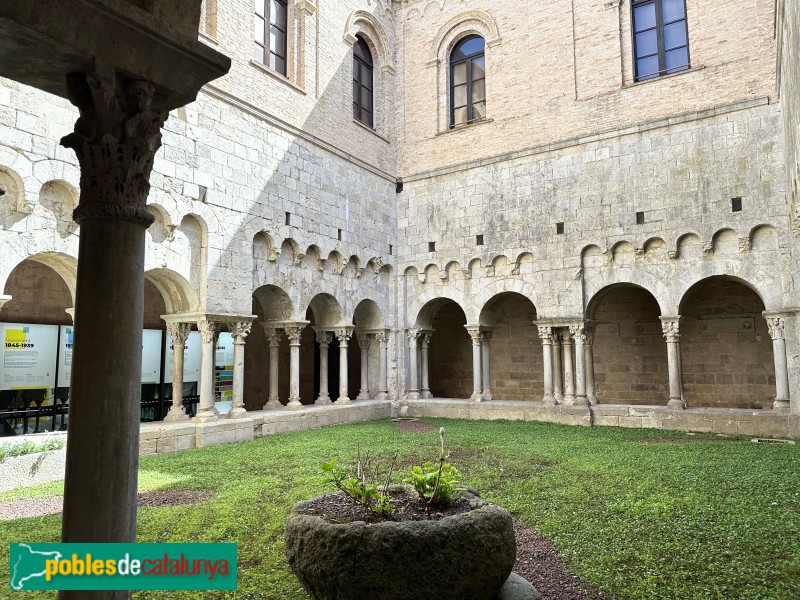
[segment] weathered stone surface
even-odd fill
[[[296,515],[289,518],[286,529],[286,556],[291,568],[311,596],[317,600],[361,600],[365,598],[391,598],[395,600],[490,600],[494,598],[511,572],[516,556],[516,547],[511,515],[504,510],[470,495],[475,508],[469,512],[432,521],[331,524],[316,516]],[[303,512],[303,502],[293,508],[294,513]]]
[[[501,589],[495,600],[540,600],[541,596],[531,583],[526,580],[522,577],[512,572]]]

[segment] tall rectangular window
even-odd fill
[[[255,35],[254,56],[255,60],[263,63],[273,70],[285,76],[287,75],[287,42],[288,20],[288,9],[286,0],[256,0],[255,9]]]
[[[689,63],[688,39],[685,0],[634,0],[632,6],[633,16],[632,23],[636,81],[641,81],[688,69]]]

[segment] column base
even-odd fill
[[[783,412],[790,412],[790,401],[782,399],[775,399],[773,406],[773,410]]]
[[[490,390],[488,390],[483,392],[482,396],[482,400],[485,401],[493,401],[495,398]]]
[[[556,404],[561,404],[564,398],[563,394],[559,393],[554,393],[554,398],[556,402]]]
[[[349,397],[345,396],[341,396],[336,400],[336,404],[341,405],[347,405],[352,403],[352,401]]]
[[[292,410],[299,410],[303,409],[303,405],[300,401],[299,397],[294,397],[296,398],[291,398],[285,408]]]
[[[422,390],[420,394],[420,399],[428,399],[433,398],[433,394],[428,390]]]
[[[242,407],[235,407],[230,410],[225,417],[228,418],[239,418],[243,417],[247,415],[247,410]]]
[[[668,403],[667,407],[674,410],[683,410],[687,408],[686,403],[682,399],[678,398],[671,398]]]
[[[316,399],[315,404],[320,405],[329,405],[333,403],[331,399],[328,395],[324,395],[324,396],[321,395]]]
[[[376,396],[376,400],[384,401],[389,399],[389,396],[387,391],[379,391],[377,395]]]
[[[593,406],[597,405],[598,403],[597,397],[593,394],[589,395],[587,395],[587,401],[588,399],[590,405]]]
[[[483,401],[483,400],[482,396],[480,392],[473,392],[473,393],[470,397],[470,401],[475,403],[479,403]]]
[[[550,395],[545,395],[542,400],[542,402],[546,405],[551,406],[555,406],[559,404],[558,400],[554,396]]]
[[[187,420],[191,417],[184,412],[182,408],[171,408],[167,415],[165,416],[163,420],[168,422],[172,422],[183,421]]]
[[[263,407],[263,410],[279,410],[283,408],[283,406],[277,398],[270,398]]]
[[[200,423],[218,420],[219,414],[215,407],[199,409],[196,415],[192,420],[192,421]]]
[[[575,404],[576,398],[574,395],[568,394],[563,395],[563,399],[562,403],[565,405],[571,406]]]
[[[369,391],[367,390],[360,390],[358,396],[357,394],[356,400],[369,400]]]
[[[420,395],[419,391],[415,390],[413,391],[409,391],[407,395],[407,399],[410,400],[416,400],[420,399]]]
[[[588,407],[591,405],[587,397],[583,396],[577,396],[573,402],[573,406],[584,407]]]

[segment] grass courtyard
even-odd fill
[[[450,461],[460,469],[465,483],[477,488],[484,497],[508,509],[514,516],[553,541],[572,571],[611,598],[800,598],[800,446],[752,444],[748,439],[735,440],[662,431],[572,427],[532,422],[484,422],[431,419],[423,421],[435,427],[446,426]],[[237,542],[239,555],[239,592],[139,592],[135,598],[220,598],[293,600],[307,598],[283,560],[283,529],[291,504],[326,491],[318,465],[336,455],[344,462],[356,457],[357,448],[388,457],[397,449],[401,466],[438,457],[438,433],[403,433],[389,420],[261,438],[250,442],[142,458],[140,470],[140,490],[176,488],[212,492],[213,498],[193,505],[139,509],[139,542]],[[61,516],[0,521],[0,571],[6,579],[0,590],[0,598],[52,598],[54,593],[8,592],[9,543],[59,541]],[[0,500],[59,495],[63,489],[59,483],[1,494]],[[692,443],[651,442],[667,437],[692,439]]]

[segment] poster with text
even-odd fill
[[[56,386],[60,388],[68,388],[70,384],[72,364],[72,358],[74,338],[74,326],[61,326],[60,337],[58,370]]]
[[[143,330],[142,345],[142,369],[141,382],[144,384],[157,384],[160,380],[161,350],[162,342],[162,330]]]
[[[232,394],[233,372],[233,339],[231,334],[227,332],[219,333],[215,355],[215,394],[218,401],[227,401],[231,400]]]
[[[194,331],[190,332],[184,347],[184,358],[183,379],[184,383],[198,382],[200,378],[201,350],[200,332]],[[166,351],[165,378],[165,383],[173,383],[173,363],[172,340],[168,333],[166,339],[167,346]]]
[[[0,389],[5,390],[34,389],[49,389],[55,386],[58,326],[48,325],[0,323],[0,337],[3,341],[2,360],[0,367]]]

